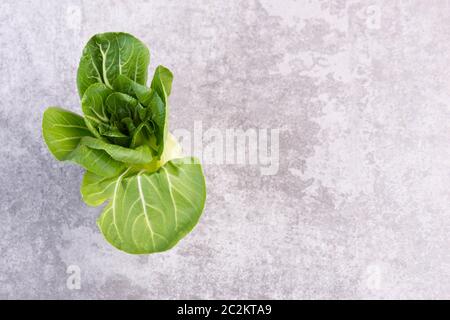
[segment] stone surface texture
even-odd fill
[[[1,0],[0,11],[0,298],[7,299],[134,299],[248,299],[365,299],[450,298],[450,1],[335,0],[239,1],[117,1],[23,1]],[[81,113],[75,78],[82,47],[93,34],[108,31],[124,31],[134,34],[149,46],[152,55],[150,73],[160,63],[170,68],[175,76],[171,98],[170,128],[192,129],[194,121],[201,121],[204,128],[279,129],[279,171],[274,175],[262,175],[257,165],[204,164],[208,193],[205,210],[198,226],[172,250],[161,254],[134,256],[116,250],[104,240],[95,223],[102,209],[85,206],[79,192],[83,169],[54,160],[41,138],[41,117],[47,106],[56,105]],[[66,285],[68,266],[80,266],[82,288],[73,291]]]

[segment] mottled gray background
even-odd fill
[[[0,1],[0,298],[309,298],[450,298],[450,6],[448,1],[304,1],[154,1]],[[41,139],[41,115],[48,105],[60,105],[77,112],[81,111],[74,81],[82,47],[92,34],[107,31],[128,31],[150,46],[152,55],[151,70],[161,62],[176,74],[171,101],[170,128],[191,128],[194,121],[203,121],[203,127],[234,128],[280,128],[280,169],[276,176],[261,176],[256,166],[205,165],[208,197],[203,217],[194,231],[169,252],[146,256],[129,256],[109,246],[94,225],[101,208],[87,208],[78,192],[82,174],[81,168],[54,160]],[[81,290],[69,290],[66,285],[68,265],[81,267]]]

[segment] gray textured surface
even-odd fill
[[[448,1],[288,1],[282,5],[270,0],[241,2],[225,1],[81,1],[4,1],[0,1],[0,140],[0,298],[450,298],[450,75],[450,7]],[[78,195],[82,170],[75,166],[54,161],[43,143],[40,130],[42,113],[48,105],[58,105],[80,112],[74,77],[82,47],[92,34],[112,30],[128,31],[143,40],[152,50],[152,68],[162,62],[175,73],[170,128],[192,128],[193,121],[202,120],[205,127],[232,128],[284,128],[280,137],[280,169],[276,176],[263,176],[252,166],[205,165],[209,199],[200,224],[173,251],[149,256],[131,256],[117,251],[104,241],[94,223],[101,209],[87,207]],[[81,290],[69,290],[66,286],[68,264],[81,267]]]

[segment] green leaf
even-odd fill
[[[154,124],[151,122],[142,122],[136,129],[133,134],[132,140],[131,143],[131,147],[133,147],[141,145],[150,145],[151,135],[154,131],[152,125]]]
[[[103,136],[119,138],[128,138],[128,136],[122,133],[117,127],[106,125],[101,124],[98,129],[99,129],[99,133]]]
[[[98,175],[106,177],[111,177],[116,176],[122,172],[125,168],[125,164],[112,158],[108,153],[103,150],[92,148],[82,143],[84,139],[95,139],[90,137],[84,137],[80,142],[76,149],[68,156],[67,160],[74,162],[80,165],[84,168],[89,171],[94,172]]]
[[[109,95],[114,92],[101,83],[95,83],[88,88],[85,92],[82,98],[81,104],[83,113],[85,118],[86,124],[91,131],[95,136],[100,137],[98,130],[99,126],[104,125],[108,125],[110,116],[105,102]]]
[[[173,136],[169,131],[166,137],[166,139],[164,143],[165,146],[163,154],[161,156],[160,161],[161,165],[163,165],[167,162],[174,159],[183,158],[183,155],[182,148],[175,136]]]
[[[117,120],[121,120],[127,117],[132,117],[135,109],[138,103],[138,101],[132,97],[126,94],[118,92],[110,94],[107,98],[105,102],[108,110],[112,115],[116,116]]]
[[[86,126],[83,118],[76,114],[58,107],[50,107],[44,112],[42,125],[43,135],[45,141],[49,149],[56,159],[61,160],[66,160],[69,154],[75,150],[78,145],[81,138],[87,136],[92,136],[89,130]]]
[[[114,159],[118,161],[123,162],[130,164],[144,164],[148,163],[152,161],[152,153],[150,147],[147,145],[143,145],[136,148],[135,149],[123,147],[118,145],[110,144],[99,139],[91,137],[86,137],[81,140],[80,144],[84,145],[92,149],[99,150],[103,150],[110,156]],[[93,170],[89,170],[89,171],[97,172]]]
[[[97,206],[101,204],[112,197],[113,185],[119,176],[109,177],[100,176],[92,172],[86,171],[83,178],[81,188],[81,192],[83,199],[88,205]],[[168,139],[165,144],[167,146],[161,159],[161,161],[153,160],[150,164],[145,166],[145,169],[150,172],[156,171],[160,166],[173,159],[182,158],[181,148],[174,136],[173,137],[169,132]],[[132,172],[130,169],[129,173],[131,176]],[[136,167],[136,170],[141,170]]]
[[[172,86],[173,76],[172,72],[167,68],[163,66],[159,65],[155,70],[154,76],[151,85],[152,90],[156,90],[165,103],[167,103],[167,97],[170,95]]]
[[[108,88],[112,88],[112,84],[118,75],[124,75],[140,84],[145,85],[147,78],[147,70],[150,58],[148,48],[139,40],[130,34],[124,33],[113,32],[109,33],[97,34],[90,39],[85,47],[79,64],[77,76],[77,84],[80,97],[82,97],[87,88],[94,83],[104,83]]]
[[[152,119],[156,125],[155,135],[158,148],[156,156],[160,157],[164,149],[164,143],[167,132],[167,128],[168,96],[171,90],[173,76],[169,69],[162,66],[158,66],[155,71],[154,77],[152,81],[152,88],[150,89],[133,81],[125,76],[118,76],[113,84],[113,88],[118,91],[132,96],[136,96],[142,105],[149,108],[152,115]],[[145,119],[148,112],[148,108],[137,108],[141,120]],[[135,136],[132,141],[133,142],[142,140],[140,136],[142,131],[143,126],[141,125],[135,133]]]
[[[150,102],[150,106],[152,113],[152,118],[155,122],[157,126],[156,135],[157,140],[158,144],[158,151],[157,156],[159,156],[163,153],[164,149],[164,142],[166,139],[168,128],[168,115],[169,111],[168,96],[170,95],[173,77],[171,71],[163,66],[158,66],[155,71],[153,79],[151,85],[152,90],[158,94],[154,94]]]
[[[136,127],[133,120],[131,118],[127,117],[121,120],[121,124],[122,122],[126,127],[129,133],[132,134],[136,129]]]
[[[149,173],[144,170],[127,177],[125,172],[117,179],[112,190],[111,200],[98,220],[98,226],[107,240],[115,247],[126,252],[136,254],[153,253],[167,250],[171,248],[197,224],[204,206],[206,196],[204,176],[200,165],[192,158],[184,158],[170,161],[156,172]]]
[[[138,83],[123,75],[119,75],[114,82],[113,85],[114,90],[128,95],[137,97],[137,98],[142,105],[147,106],[149,105],[152,94],[152,90],[144,85]]]
[[[162,100],[156,92],[152,97],[150,104],[150,108],[153,122],[156,124],[155,133],[156,140],[158,147],[157,157],[163,153],[164,149],[164,144],[167,134],[168,127],[167,124],[167,111],[166,106]]]
[[[56,107],[51,107],[44,112],[43,123],[42,123],[44,139],[49,149],[56,159],[61,161],[65,160],[75,162],[90,171],[96,172],[98,175],[107,176],[112,176],[117,175],[124,170],[124,164],[111,158],[105,151],[92,149],[83,143],[84,139],[94,139],[85,124],[82,117],[69,111]]]
[[[113,177],[103,177],[91,172],[86,171],[83,178],[80,190],[85,203],[91,206],[98,206],[100,205],[111,197],[114,189],[114,185],[117,179],[117,176]]]

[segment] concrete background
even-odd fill
[[[2,1],[0,7],[0,298],[120,298],[309,298],[450,298],[450,6],[448,1],[293,1],[165,1]],[[194,121],[203,121],[203,127],[234,128],[283,128],[280,138],[280,169],[276,176],[261,176],[255,166],[205,165],[208,197],[203,217],[193,232],[167,253],[145,256],[130,256],[114,249],[102,237],[94,222],[102,209],[86,207],[78,192],[83,170],[73,165],[55,161],[41,139],[41,116],[47,106],[56,105],[81,112],[74,78],[83,45],[93,33],[122,30],[134,34],[149,46],[152,54],[151,70],[160,63],[169,67],[175,75],[171,104],[170,128],[190,128]],[[66,269],[71,264],[81,268],[81,290],[68,290]]]

